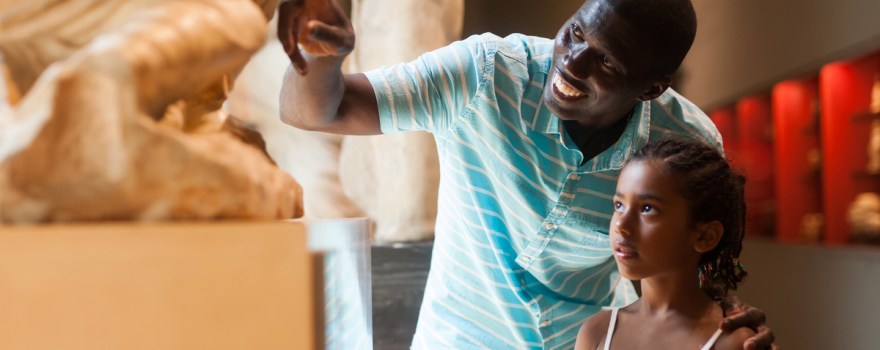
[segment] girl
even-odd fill
[[[609,231],[611,247],[621,274],[629,280],[641,280],[641,298],[626,307],[603,312],[590,317],[581,328],[575,345],[577,349],[743,349],[743,342],[755,333],[746,327],[724,335],[718,327],[723,317],[722,310],[716,301],[724,297],[729,289],[735,289],[746,274],[738,261],[744,230],[745,205],[743,195],[744,178],[732,170],[726,160],[716,149],[699,143],[676,140],[666,140],[649,144],[635,154],[622,169],[613,201],[614,210]]]

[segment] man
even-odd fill
[[[671,72],[675,71],[692,44],[696,23],[693,8],[688,0],[588,0],[561,28],[555,41],[518,35],[501,38],[491,35],[475,36],[425,55],[413,62],[361,74],[342,75],[340,64],[354,44],[354,33],[340,10],[313,9],[311,1],[292,1],[282,5],[278,32],[297,72],[288,71],[281,94],[282,119],[289,124],[305,129],[344,134],[373,134],[417,130],[432,131],[437,142],[441,168],[437,224],[433,258],[413,347],[469,349],[571,348],[583,320],[606,306],[623,306],[636,299],[632,284],[620,278],[611,255],[607,233],[612,210],[611,199],[621,164],[641,146],[652,140],[672,137],[697,139],[721,148],[720,135],[703,112],[669,88]],[[763,324],[763,313],[737,303],[726,311],[736,315],[725,320],[728,330],[744,325],[759,329],[747,348],[767,348],[774,337]]]

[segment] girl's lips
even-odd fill
[[[621,259],[632,259],[638,257],[638,252],[630,245],[622,241],[617,241],[613,249],[614,255]]]
[[[614,255],[621,259],[633,259],[637,257],[638,257],[638,253],[634,251],[631,251],[618,248],[614,250]]]

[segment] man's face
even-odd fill
[[[615,14],[613,8],[604,0],[591,0],[586,2],[560,30],[555,40],[553,62],[543,94],[544,103],[555,115],[564,120],[574,120],[585,126],[600,128],[608,127],[625,115],[652,87],[657,77],[650,73],[652,58],[649,42],[636,29],[633,25]]]

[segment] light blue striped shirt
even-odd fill
[[[621,164],[648,141],[672,137],[698,139],[721,148],[721,139],[713,124],[703,112],[671,89],[653,101],[640,103],[618,143],[581,166],[583,156],[558,120],[542,103],[542,91],[552,59],[553,40],[517,35],[501,38],[490,34],[470,37],[409,62],[366,73],[377,95],[383,134],[420,129],[434,133],[441,163],[438,213],[432,263],[412,348],[493,349],[572,348],[581,322],[604,307],[626,305],[637,299],[631,283],[619,275],[609,246],[608,231],[612,210],[612,198]]]

